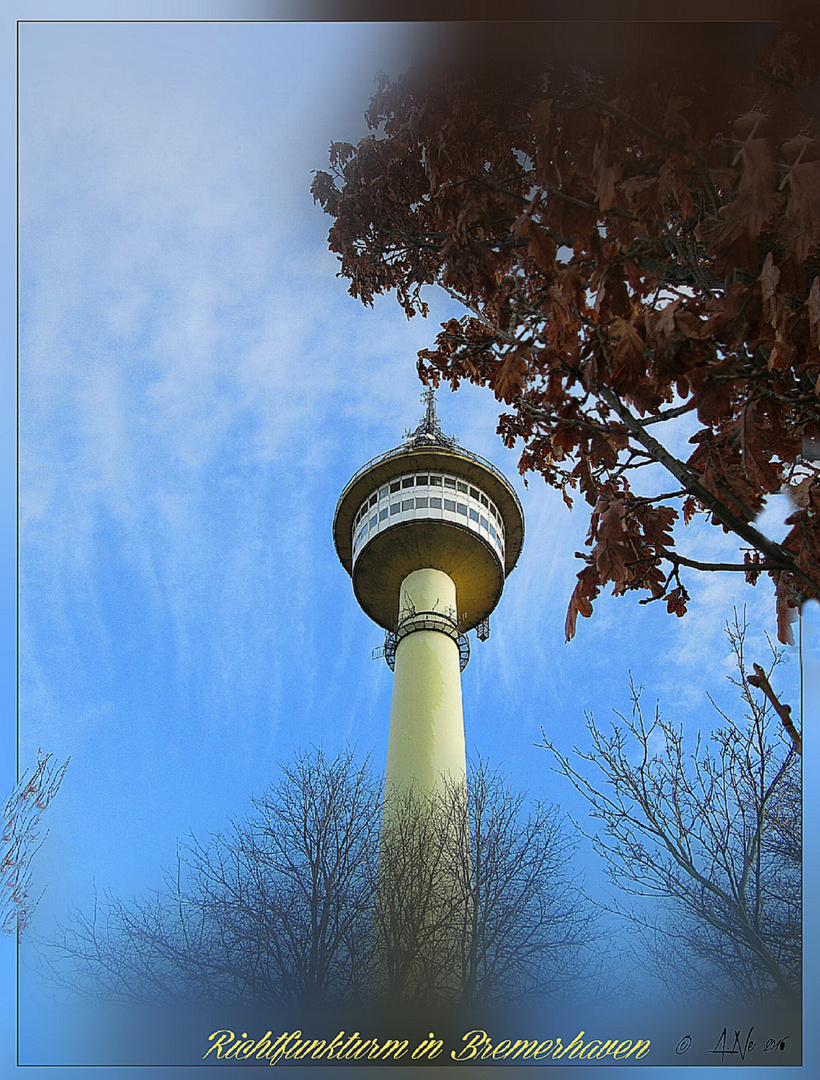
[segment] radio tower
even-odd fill
[[[466,756],[460,675],[469,660],[468,631],[475,629],[480,641],[489,637],[489,616],[500,600],[506,577],[517,563],[524,537],[523,509],[513,488],[496,467],[443,434],[435,409],[435,390],[424,391],[425,414],[416,429],[405,433],[403,444],[366,463],[350,480],[338,500],[333,523],[335,550],[352,579],[354,594],[363,611],[386,632],[384,644],[375,654],[384,656],[394,675],[385,784],[382,860],[391,835],[389,824],[407,803],[408,794],[434,806],[460,785],[466,789]]]

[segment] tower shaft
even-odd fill
[[[440,629],[414,629],[401,638],[396,649],[385,786],[386,799],[412,788],[419,797],[443,796],[446,785],[466,783],[466,762],[459,651],[457,639]],[[436,614],[443,620],[451,618],[456,628],[456,588],[451,578],[443,571],[426,568],[411,572],[401,584],[399,606],[399,627],[404,628],[433,624]]]
[[[455,1001],[460,995],[469,931],[470,855],[465,746],[455,584],[445,572],[425,567],[406,576],[400,590],[394,684],[387,760],[374,946],[371,962],[371,981],[379,998],[391,1002],[434,1004]]]

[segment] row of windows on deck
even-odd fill
[[[375,507],[369,519],[360,524],[354,533],[353,550],[354,557],[367,538],[388,524],[410,518],[418,520],[417,510],[427,511],[421,517],[430,517],[435,520],[439,517],[429,512],[439,510],[463,517],[467,525],[480,533],[488,534],[503,559],[504,555],[504,545],[501,530],[497,530],[494,524],[476,508],[458,500],[434,496],[426,496],[405,499]],[[440,519],[444,518],[443,512]]]
[[[429,494],[434,497],[436,488],[462,493],[479,502],[489,511],[488,517],[492,516],[497,524],[498,532],[503,536],[504,531],[502,517],[488,497],[477,488],[455,477],[430,474],[410,474],[384,485],[363,503],[354,519],[353,526],[354,532],[360,521],[367,519],[369,511],[379,502],[400,491],[403,492],[409,488],[424,486],[435,490]]]

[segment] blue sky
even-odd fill
[[[45,937],[72,905],[88,908],[95,890],[128,897],[159,885],[181,838],[222,830],[300,748],[320,743],[332,753],[351,741],[384,767],[392,675],[369,655],[382,636],[360,611],[333,548],[330,525],[337,496],[351,474],[369,458],[395,445],[422,414],[414,358],[454,307],[431,292],[431,318],[407,321],[391,297],[367,311],[349,297],[326,245],[328,222],[308,195],[312,169],[325,167],[330,140],[358,140],[376,70],[400,71],[412,55],[415,30],[402,26],[306,23],[51,23],[20,27],[20,767],[31,767],[39,747],[72,764],[48,816],[49,836],[35,863],[35,882],[48,886],[33,928]],[[438,395],[443,429],[503,469],[517,487],[526,515],[526,544],[484,644],[475,643],[463,681],[467,746],[504,767],[514,785],[583,817],[584,810],[535,744],[542,724],[562,750],[584,743],[584,710],[603,720],[628,704],[629,672],[670,715],[695,729],[714,723],[707,695],[729,703],[730,650],[720,628],[734,606],[746,604],[756,657],[775,626],[770,583],[750,591],[733,575],[690,578],[691,611],[682,621],[632,600],[603,597],[568,645],[562,628],[587,522],[535,477],[526,489],[517,474],[517,456],[494,435],[498,407],[488,392],[465,387]],[[687,538],[699,558],[730,558],[737,547],[717,531],[694,528]],[[21,950],[23,1000],[33,1011],[48,1001],[30,972],[31,947]],[[817,607],[803,618],[805,669],[817,670]],[[787,700],[797,701],[797,651],[790,650],[781,683]],[[783,502],[767,513],[765,527],[782,536]],[[807,901],[818,883],[807,874]]]

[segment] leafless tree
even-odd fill
[[[70,760],[58,765],[52,761],[54,755],[39,750],[36,768],[30,773],[24,773],[6,803],[3,814],[3,850],[0,865],[0,879],[3,885],[0,924],[4,933],[17,933],[18,937],[27,927],[42,894],[34,899],[31,895],[31,861],[48,834],[40,831],[42,815],[59,789]]]
[[[680,994],[700,999],[776,1003],[794,1007],[799,1001],[801,974],[801,797],[800,758],[793,743],[773,716],[768,700],[748,682],[744,652],[747,625],[738,615],[726,629],[736,657],[736,676],[731,678],[743,702],[745,717],[738,721],[716,706],[722,724],[706,739],[699,735],[690,750],[682,728],[662,718],[657,707],[650,721],[645,717],[639,688],[632,684],[632,712],[607,734],[588,718],[592,750],[574,752],[590,769],[563,755],[544,736],[544,745],[554,753],[560,771],[589,802],[591,816],[603,825],[592,840],[616,886],[637,897],[657,897],[663,903],[653,911],[643,904],[614,905],[644,931],[649,961]],[[773,648],[769,677],[782,656]]]
[[[499,772],[480,760],[472,764],[468,785],[449,784],[436,799],[416,797],[412,791],[402,794],[400,808],[392,813],[393,833],[383,837],[379,897],[376,912],[376,940],[384,942],[386,957],[381,997],[418,1002],[440,999],[483,1005],[505,1001],[534,1002],[576,995],[590,973],[589,946],[594,935],[591,917],[570,869],[574,845],[562,826],[559,807],[538,803],[525,815],[523,794],[513,792]]]
[[[329,760],[321,750],[300,754],[291,765],[284,766],[279,784],[253,802],[253,814],[204,845],[194,839],[179,853],[176,872],[166,877],[164,888],[147,899],[128,902],[109,897],[89,915],[77,911],[49,951],[57,979],[82,994],[111,1002],[276,1004],[280,1006],[354,999],[364,987],[380,816],[378,790],[367,763],[357,764],[350,749]]]
[[[590,911],[570,871],[575,846],[563,826],[563,817],[558,806],[539,803],[524,817],[524,794],[513,792],[497,773],[481,767],[473,774],[468,794],[471,832],[471,929],[464,975],[468,999],[485,1005],[496,1000],[569,999],[584,985],[584,993],[592,993],[589,947],[597,932]]]
[[[446,1005],[461,998],[465,941],[470,929],[469,836],[466,793],[462,785],[453,784],[438,792],[421,792],[412,787],[388,792],[383,819],[375,900],[370,998],[390,1006]]]
[[[571,850],[554,808],[538,806],[525,818],[522,796],[513,794],[500,776],[479,763],[472,769],[469,789],[451,787],[436,805],[407,793],[405,813],[392,816],[392,831],[382,826],[381,783],[347,751],[331,761],[318,751],[301,755],[283,770],[279,784],[253,802],[254,814],[204,845],[193,841],[179,855],[177,869],[153,897],[128,903],[108,897],[89,916],[78,911],[49,950],[52,970],[61,983],[82,994],[113,1003],[272,1004],[281,1007],[367,1002],[374,1004],[543,1000],[580,976],[584,952],[593,937],[588,914],[566,867]]]

